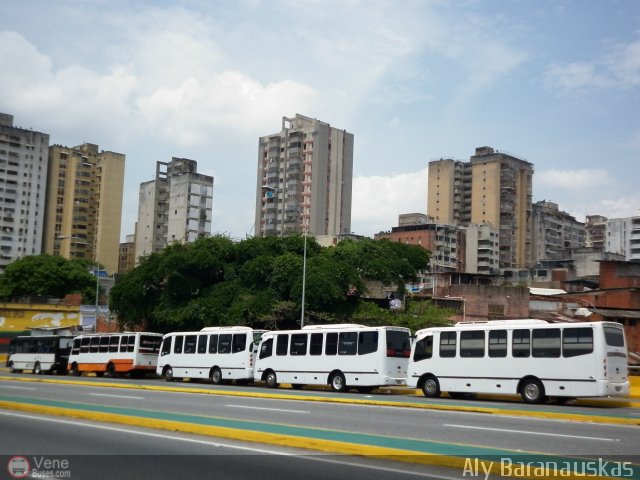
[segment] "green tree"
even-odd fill
[[[62,257],[43,254],[24,257],[14,261],[7,266],[4,273],[0,276],[0,297],[5,299],[24,296],[48,296],[56,298],[63,298],[66,294],[77,293],[82,293],[83,301],[89,303],[93,302],[95,298],[95,278],[89,271],[90,264],[83,260],[67,260]]]

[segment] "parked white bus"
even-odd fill
[[[158,375],[163,375],[168,382],[178,378],[209,379],[215,384],[220,384],[224,381],[235,380],[239,383],[245,383],[252,382],[254,377],[254,366],[256,349],[264,330],[254,330],[249,327],[236,326],[232,327],[207,327],[197,332],[173,332],[164,336],[160,352],[160,356],[156,371]]]
[[[449,327],[424,329],[416,332],[409,364],[408,386],[421,389],[426,397],[437,397],[444,391],[456,399],[478,393],[503,394],[519,394],[526,403],[542,403],[552,396],[560,403],[573,397],[625,396],[630,392],[627,368],[627,353],[623,328],[620,324],[608,322],[551,323],[540,320],[501,320],[495,321],[462,323]]]
[[[113,377],[119,374],[141,374],[155,372],[162,335],[158,333],[142,332],[126,332],[122,333],[92,334],[81,335],[74,338],[71,353],[68,362],[68,370],[74,375],[78,376],[86,372],[92,372],[99,376]]]
[[[16,337],[11,340],[6,364],[12,373],[26,370],[31,371],[35,374],[50,373],[66,373],[68,359],[73,341],[73,336],[42,335],[44,336],[20,336]]]
[[[368,327],[350,324],[307,326],[301,330],[273,331],[263,334],[255,370],[255,379],[265,381],[268,387],[275,388],[280,383],[289,383],[295,388],[300,388],[306,385],[330,385],[333,390],[341,392],[353,387],[363,393],[368,392],[379,386],[402,385],[406,383],[407,366],[410,353],[410,332],[407,328],[397,327]]]

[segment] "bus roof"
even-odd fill
[[[483,322],[459,322],[452,326],[438,327],[430,327],[416,331],[415,336],[423,335],[429,332],[452,331],[459,331],[474,328],[479,328],[494,329],[512,327],[541,327],[545,326],[557,328],[588,327],[595,325],[620,325],[613,322],[603,322],[599,321],[593,322],[559,322],[551,323],[543,320],[535,319],[523,319],[513,320],[495,320]]]
[[[251,331],[254,329],[253,328],[246,326],[219,326],[217,327],[205,327],[200,330],[200,331],[204,332],[213,331],[221,331],[225,330],[225,331],[229,330],[236,331]]]

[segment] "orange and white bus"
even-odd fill
[[[68,361],[68,371],[77,376],[90,371],[100,377],[104,375],[114,377],[118,374],[126,374],[155,373],[162,336],[161,334],[146,332],[127,332],[123,333],[95,334],[82,335],[75,337]]]

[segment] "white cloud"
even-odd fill
[[[546,190],[551,189],[565,189],[586,192],[594,188],[601,188],[613,185],[615,181],[606,170],[600,169],[590,169],[568,170],[552,169],[538,172],[534,176],[534,181],[535,187]]]
[[[354,178],[352,201],[352,231],[357,234],[370,236],[382,230],[389,230],[393,227],[398,225],[398,215],[404,213],[426,213],[427,203],[427,168],[417,172],[384,176],[359,176]]]

